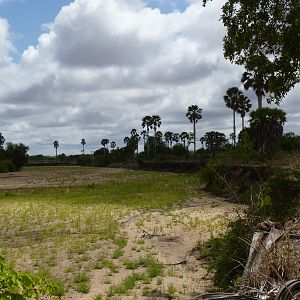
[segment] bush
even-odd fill
[[[12,172],[15,171],[15,168],[13,163],[9,160],[2,160],[4,161],[0,161],[0,173]]]
[[[213,238],[210,241],[198,246],[200,256],[205,257],[209,259],[209,269],[214,272],[213,280],[216,285],[224,289],[232,289],[239,280],[243,273],[245,263],[248,256],[249,246],[246,241],[251,241],[253,229],[244,219],[238,219],[238,220],[230,224],[228,233],[221,237]]]
[[[47,281],[38,277],[33,276],[27,273],[18,273],[12,269],[7,266],[7,263],[4,257],[0,256],[0,299],[17,299],[21,300],[30,299],[40,299],[42,295],[56,295],[61,294],[61,286],[57,286],[59,285],[53,281]]]

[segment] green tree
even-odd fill
[[[20,170],[27,162],[28,161],[28,157],[27,152],[29,151],[29,147],[21,143],[19,144],[8,143],[6,148],[5,153],[8,159],[11,160],[14,165],[16,170]]]
[[[2,148],[5,142],[5,139],[3,135],[2,134],[1,132],[0,134],[0,148]]]
[[[224,100],[227,107],[233,110],[233,143],[235,147],[236,145],[236,122],[235,115],[236,111],[238,111],[240,103],[240,100],[243,95],[243,94],[237,87],[234,87],[230,88],[226,91],[226,95],[224,96]]]
[[[141,138],[143,139],[144,145],[144,151],[146,151],[146,146],[147,132],[146,130],[142,130],[140,134]]]
[[[197,106],[198,105],[192,105],[188,107],[188,113],[187,111],[186,116],[190,121],[192,124],[193,122],[193,126],[194,142],[194,153],[196,153],[196,124],[202,117],[202,109]]]
[[[209,131],[211,132],[207,132],[204,136],[205,143],[208,150],[213,153],[213,157],[215,157],[215,153],[220,150],[223,149],[227,142],[227,140],[225,134],[223,133],[218,132],[214,131]]]
[[[251,102],[249,98],[243,95],[242,95],[239,100],[239,103],[238,112],[241,116],[242,120],[242,129],[243,131],[245,127],[244,124],[244,118],[247,112],[249,112],[251,108],[252,107]]]
[[[173,132],[169,131],[167,131],[166,133],[165,131],[164,138],[166,143],[169,148],[170,148],[171,150],[172,146]]]
[[[272,94],[271,99],[277,102],[281,101],[284,97],[300,80],[300,5],[300,0],[274,0],[270,1],[262,0],[227,0],[222,9],[222,14],[221,18],[227,31],[224,40],[224,57],[239,65],[244,65],[247,72],[254,72],[254,75],[262,74],[268,81],[269,89]],[[207,0],[202,1],[205,4]]]
[[[57,163],[57,150],[59,146],[59,143],[56,139],[53,143],[54,148],[55,148],[56,161]]]
[[[85,149],[84,148],[86,144],[86,143],[85,139],[82,139],[81,141],[82,149],[82,153],[84,156],[84,151]]]
[[[245,90],[247,90],[251,87],[257,96],[258,102],[258,109],[262,108],[262,99],[269,91],[269,81],[266,75],[257,73],[245,72],[244,72],[242,76],[241,81],[244,85]]]
[[[138,155],[138,144],[140,140],[140,138],[139,134],[138,134],[136,129],[132,129],[130,133],[131,134],[130,141],[130,142],[132,149],[133,155],[136,150]]]
[[[116,142],[114,141],[112,141],[110,146],[112,146],[110,147],[114,150],[116,147]]]
[[[142,120],[142,127],[145,128],[146,126],[147,137],[147,141],[149,138],[149,131],[152,125],[152,117],[150,116],[145,116]],[[147,155],[149,159],[150,151],[150,147],[149,149],[150,144],[151,143],[147,142]]]
[[[270,158],[278,149],[280,144],[280,140],[283,133],[283,126],[286,120],[286,113],[282,110],[275,108],[263,108],[251,112],[250,115],[251,118],[249,122],[250,124],[250,133],[251,137],[255,142],[257,148],[261,153],[266,155]]]
[[[101,145],[103,146],[104,150],[104,157],[106,152],[106,147],[109,143],[109,139],[105,139],[107,138],[101,140]]]
[[[154,116],[151,116],[151,130],[153,127],[154,133],[154,157],[156,157],[156,134],[157,130],[161,125],[161,120],[160,116],[156,115],[152,115]]]

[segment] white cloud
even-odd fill
[[[184,131],[193,129],[184,114],[189,104],[197,104],[203,108],[203,119],[198,123],[199,135],[211,130],[231,132],[231,113],[223,103],[223,95],[228,87],[239,84],[242,68],[230,65],[222,56],[222,40],[224,29],[219,21],[221,0],[202,8],[202,1],[193,1],[185,11],[162,14],[159,10],[146,7],[142,0],[77,0],[63,8],[49,27],[49,31],[41,35],[36,45],[32,45],[23,53],[21,62],[17,65],[9,61],[9,53],[12,49],[7,21],[0,22],[0,42],[2,37],[5,47],[0,49],[0,59],[7,64],[0,69],[0,128],[7,140],[22,141],[30,146],[33,153],[51,153],[53,139],[59,139],[61,152],[64,146],[70,152],[79,153],[81,137],[87,139],[87,150],[95,150],[99,145],[101,138],[107,137],[116,140],[119,146],[123,145],[123,139],[133,127],[139,130],[142,117],[148,114],[159,114],[162,118],[162,130]],[[296,118],[291,118],[290,128],[295,128]],[[294,93],[291,98],[296,99]]]
[[[0,66],[4,64],[6,64],[10,62],[11,60],[10,55],[9,57],[11,51],[14,51],[14,48],[12,43],[10,39],[10,33],[9,24],[7,21],[7,20],[0,18]]]

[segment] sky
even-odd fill
[[[212,130],[224,132],[228,135],[232,132],[232,112],[224,105],[223,96],[229,87],[236,86],[242,89],[240,79],[244,68],[231,64],[223,58],[222,39],[225,33],[220,17],[223,0],[216,0],[203,7],[202,0],[18,0],[0,0],[0,130],[8,142],[23,143],[29,146],[31,155],[37,154],[54,155],[53,140],[59,140],[59,153],[80,154],[82,137],[86,140],[86,153],[98,149],[103,138],[115,141],[119,147],[124,146],[123,140],[134,127],[141,132],[141,120],[146,115],[159,115],[162,120],[161,131],[192,131],[192,125],[185,116],[188,105],[196,104],[203,109],[203,117],[197,124],[197,138]],[[300,135],[300,105],[298,99],[300,89],[298,85],[284,100],[281,106],[287,113],[286,132],[292,131]],[[251,90],[246,95],[251,99],[253,108],[257,108],[256,96]],[[241,119],[237,117],[237,127],[241,128]]]

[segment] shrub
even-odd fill
[[[4,161],[0,161],[0,173],[12,172],[15,171],[15,168],[13,164],[10,160],[2,160]]]
[[[36,299],[40,299],[42,295],[62,295],[62,290],[61,285],[59,285],[54,281],[47,281],[38,277],[35,277],[30,274],[26,273],[18,273],[12,269],[7,266],[7,263],[4,257],[0,256],[0,299],[17,299],[22,300],[35,298]]]

